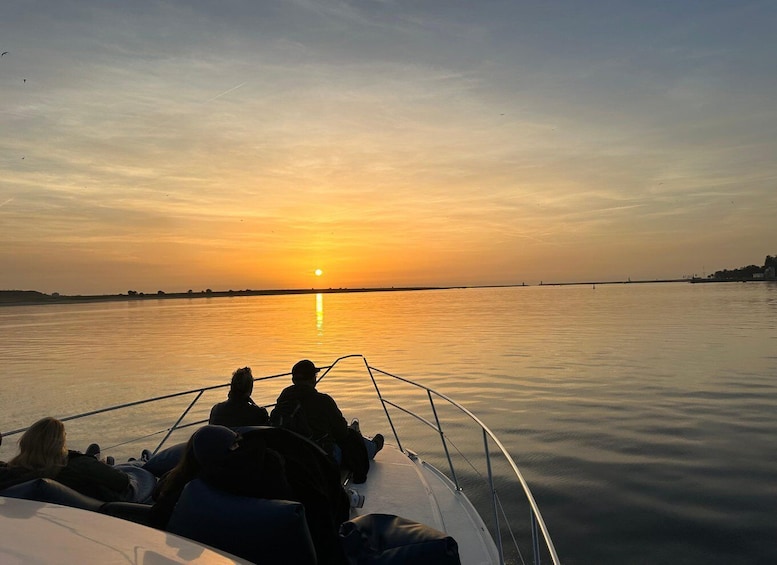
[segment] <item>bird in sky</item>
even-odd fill
[[[5,51],[1,53],[0,56],[1,57],[9,53],[8,51]]]

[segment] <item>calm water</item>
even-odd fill
[[[530,483],[564,564],[634,563],[721,564],[777,563],[777,285],[768,283],[694,285],[678,283],[567,287],[547,287],[179,300],[0,308],[0,343],[3,375],[0,402],[0,430],[22,427],[44,415],[63,416],[147,396],[225,382],[234,368],[250,364],[256,374],[285,373],[298,358],[308,357],[324,365],[347,353],[363,353],[373,365],[427,384],[457,399],[481,417],[503,440]],[[15,437],[0,447],[1,458],[12,456]],[[70,433],[71,444],[89,440]],[[370,431],[371,414],[361,425]]]

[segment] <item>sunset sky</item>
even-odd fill
[[[24,289],[71,294],[278,288],[506,284],[568,281],[673,278],[759,263],[777,252],[777,4],[773,1],[458,1],[326,0],[97,2],[6,0],[0,11],[0,118],[0,289]]]

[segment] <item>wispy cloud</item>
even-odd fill
[[[13,196],[0,203],[0,260],[11,266],[0,273],[0,286],[43,288],[48,261],[66,268],[68,258],[103,291],[101,257],[110,262],[115,279],[141,272],[150,279],[237,270],[255,287],[289,283],[290,265],[328,258],[339,269],[327,269],[330,283],[345,286],[381,272],[380,285],[403,282],[468,283],[539,279],[568,261],[591,266],[590,277],[624,270],[624,262],[657,276],[672,276],[683,260],[733,266],[758,260],[777,235],[768,215],[777,205],[777,120],[772,101],[777,84],[773,67],[775,5],[745,0],[734,7],[675,4],[669,11],[640,2],[571,4],[350,2],[297,0],[269,5],[245,3],[226,9],[203,2],[158,5],[146,10],[81,2],[4,5],[0,32],[14,54],[0,65],[0,191]],[[725,226],[730,244],[723,246],[716,227]]]

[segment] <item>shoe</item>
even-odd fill
[[[350,427],[360,433],[360,425],[359,420],[358,418],[354,418],[351,423]]]
[[[115,464],[115,460],[113,456],[107,456],[105,461],[107,465],[114,466]]]
[[[384,436],[381,434],[376,434],[372,439],[376,446],[376,453],[383,449],[384,443]]]
[[[141,461],[145,462],[149,461],[152,455],[151,451],[148,449],[143,449],[141,455]]]
[[[348,489],[347,493],[349,497],[350,501],[350,508],[362,508],[364,504],[365,497],[357,492],[356,490],[352,489]]]
[[[88,447],[85,452],[85,455],[97,458],[98,460],[100,457],[100,452],[101,450],[99,445],[95,443],[91,443]]]

